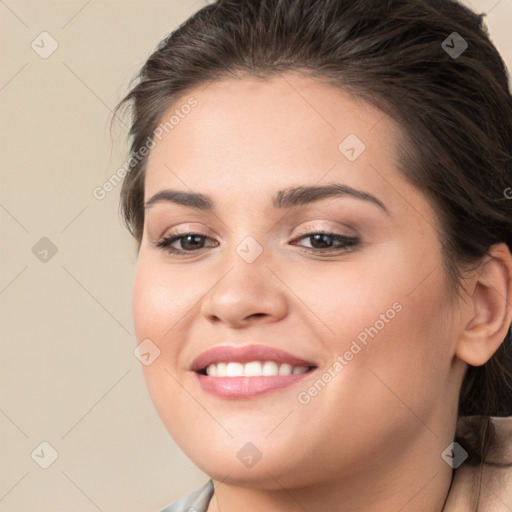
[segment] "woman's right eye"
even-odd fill
[[[196,233],[184,233],[182,234],[172,234],[166,237],[164,237],[155,242],[154,245],[161,248],[170,253],[180,255],[185,253],[189,253],[197,251],[203,248],[204,243],[200,243],[201,239],[211,239],[207,236]],[[180,242],[182,249],[178,249],[172,246],[176,242]],[[188,245],[193,250],[188,250],[184,247]]]

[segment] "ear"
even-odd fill
[[[470,366],[479,366],[485,364],[497,350],[505,338],[512,321],[512,257],[508,246],[504,243],[494,244],[489,250],[490,256],[486,256],[471,279],[470,300],[464,309],[463,326],[457,341],[456,355]]]

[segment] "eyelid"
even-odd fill
[[[177,227],[172,226],[165,230],[161,236],[157,238],[158,240],[171,237],[172,236],[186,235],[192,233],[201,235],[207,237],[215,237],[223,241],[222,237],[212,230],[199,223],[201,227],[197,227],[197,228],[190,224],[184,224],[180,223]]]
[[[312,226],[308,226],[299,229],[296,233],[296,235],[308,234],[312,232],[327,232],[331,233],[335,232],[338,234],[343,235],[348,237],[353,236],[358,236],[358,234],[352,229],[345,227],[345,229],[338,227],[324,227],[316,225]]]
[[[295,232],[294,237],[295,238],[301,235],[309,234],[312,232],[323,232],[337,234],[348,237],[359,237],[359,233],[352,229],[344,225],[345,229],[340,228],[324,227],[316,225],[309,225],[309,224]],[[192,226],[188,225],[181,225],[175,229],[170,228],[164,232],[161,236],[156,238],[156,242],[157,242],[166,238],[174,237],[182,235],[187,235],[192,233],[210,238],[216,237],[223,241],[222,237],[216,233],[212,234],[207,234],[201,229],[196,229]],[[292,233],[288,234],[291,238]],[[275,239],[274,235],[272,238]]]

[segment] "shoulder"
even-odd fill
[[[214,491],[213,481],[210,479],[207,483],[202,486],[191,491],[163,509],[158,512],[206,512]]]
[[[508,417],[493,417],[492,421],[497,435],[496,442],[490,450],[483,466],[463,464],[455,470],[444,512],[472,512],[477,509],[482,512],[510,512],[512,508],[512,416]]]

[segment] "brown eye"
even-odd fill
[[[337,251],[341,252],[359,244],[360,240],[356,237],[352,237],[335,233],[325,232],[314,232],[310,233],[306,233],[295,240],[309,239],[311,247],[304,247],[309,250],[320,252],[330,252]]]
[[[196,233],[185,233],[183,234],[166,236],[153,244],[171,253],[177,254],[190,253],[203,249],[205,244],[205,240],[210,238],[206,236]],[[177,241],[181,247],[177,248],[172,246]]]

